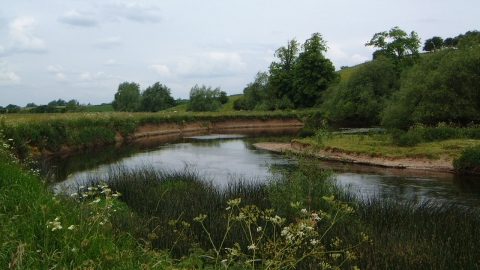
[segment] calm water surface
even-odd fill
[[[83,183],[88,175],[95,174],[101,176],[107,174],[112,165],[126,166],[132,168],[146,166],[170,170],[180,170],[186,167],[196,170],[219,185],[223,185],[229,181],[240,177],[262,181],[270,176],[269,166],[274,164],[281,165],[291,164],[293,160],[288,160],[285,156],[253,147],[253,143],[265,141],[280,141],[289,142],[293,137],[302,136],[297,129],[276,129],[260,130],[230,130],[228,134],[224,131],[220,134],[210,134],[172,135],[143,139],[121,146],[112,146],[83,153],[68,158],[64,157],[48,161],[45,165],[46,173],[55,178],[57,182],[52,184],[53,188],[60,190]],[[409,199],[420,201],[427,199],[432,199],[440,201],[449,201],[471,207],[480,207],[480,182],[479,178],[457,177],[453,174],[400,169],[393,169],[328,162],[322,162],[323,166],[333,169],[336,173],[337,182],[341,185],[362,196],[384,196],[400,200]]]

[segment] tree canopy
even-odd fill
[[[114,101],[112,103],[113,108],[117,111],[122,111],[133,112],[138,110],[140,105],[140,92],[139,85],[133,82],[129,83],[130,82],[125,82],[120,84],[118,88],[117,92],[114,97]]]
[[[321,107],[323,115],[328,119],[338,122],[343,122],[355,125],[376,125],[380,124],[381,118],[380,112],[385,108],[387,101],[394,92],[398,90],[400,83],[393,61],[389,58],[384,57],[373,61],[367,62],[359,67],[349,78],[336,85],[329,88],[325,93]]]
[[[371,40],[364,45],[371,46],[379,48],[376,55],[394,56],[400,58],[409,55],[417,55],[419,52],[420,43],[420,39],[417,33],[414,31],[412,31],[409,36],[404,30],[402,30],[397,26],[389,30],[390,31],[385,31],[374,34]]]
[[[402,76],[402,86],[394,95],[383,113],[382,126],[405,129],[416,123],[420,123],[428,125],[434,125],[440,122],[452,122],[462,124],[466,124],[472,121],[478,121],[480,117],[480,78],[479,72],[480,60],[480,45],[461,49],[450,49],[437,52],[424,58]]]
[[[147,89],[141,93],[141,105],[139,110],[142,111],[156,112],[162,110],[175,106],[176,103],[174,99],[171,95],[171,90],[167,86],[163,85],[157,82],[151,86],[147,87]]]
[[[339,81],[339,76],[336,72],[332,62],[322,54],[327,51],[326,43],[323,39],[320,33],[313,33],[311,38],[306,40],[302,47],[303,51],[299,55],[294,68],[293,93],[293,102],[296,107],[313,107],[317,102],[323,93],[330,85]]]
[[[201,85],[201,86],[196,85],[191,88],[189,101],[187,104],[187,111],[217,111],[221,104],[220,98],[221,94],[220,86],[214,89],[210,86]]]

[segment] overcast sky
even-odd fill
[[[0,0],[0,106],[11,104],[23,106],[31,102],[41,105],[57,99],[69,100],[75,99],[84,104],[98,104],[111,102],[121,82],[134,82],[139,84],[142,91],[157,81],[169,87],[174,98],[188,98],[190,89],[196,84],[217,87],[231,95],[241,93],[258,71],[267,71],[271,62],[276,60],[274,53],[276,49],[287,44],[288,40],[296,38],[301,44],[314,33],[320,32],[330,48],[326,54],[338,70],[342,66],[351,66],[370,60],[374,48],[363,45],[376,33],[398,26],[407,32],[416,31],[422,40],[422,47],[425,40],[434,36],[453,37],[470,30],[480,30],[480,0],[363,0],[296,0],[216,0],[160,1],[48,0]]]

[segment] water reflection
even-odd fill
[[[227,130],[220,133],[198,134],[175,134],[142,139],[123,145],[111,146],[101,149],[78,154],[71,157],[51,160],[45,167],[54,172],[59,183],[54,184],[57,188],[63,185],[74,185],[78,182],[83,182],[87,175],[94,173],[100,175],[108,173],[109,167],[115,164],[130,167],[138,167],[144,165],[152,166],[158,168],[178,170],[187,166],[204,174],[206,178],[222,185],[234,178],[242,177],[248,179],[264,179],[270,176],[269,166],[275,164],[282,166],[291,163],[284,156],[264,150],[257,149],[251,145],[257,142],[268,141],[289,141],[298,134],[298,129],[257,129]],[[426,199],[454,202],[468,207],[480,207],[480,184],[477,177],[460,177],[447,173],[415,170],[397,169],[322,161],[323,166],[333,169],[336,173],[338,183],[362,196],[382,196],[400,200],[410,199],[420,202]]]

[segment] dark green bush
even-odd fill
[[[480,146],[476,146],[476,147],[467,148],[463,150],[462,149],[461,156],[459,157],[454,159],[454,160],[453,164],[456,171],[460,173],[479,174],[480,174]]]
[[[410,147],[415,146],[423,141],[422,137],[420,133],[420,132],[413,130],[406,132],[405,131],[396,129],[392,131],[392,143],[399,146],[406,147]]]

